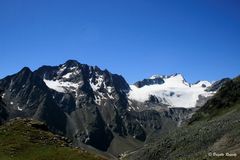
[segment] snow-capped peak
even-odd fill
[[[180,73],[174,73],[176,74],[166,75],[158,75],[160,74],[153,75],[150,77],[148,78],[151,79],[155,79],[159,78],[166,79],[174,77],[181,78],[183,80],[184,80],[184,76]]]
[[[184,79],[184,76],[180,73],[176,73],[169,76],[165,76],[168,78],[174,77],[178,77]]]
[[[84,96],[88,96],[94,99],[97,104],[102,105],[107,100],[114,100],[114,97],[123,92],[129,92],[130,88],[126,81],[120,76],[116,74],[112,74],[106,70],[102,70],[96,66],[89,66],[85,64],[82,64],[74,60],[70,60],[65,63],[58,66],[48,67],[39,68],[38,72],[47,86],[52,89],[58,92],[70,94],[76,98],[80,98]]]
[[[178,73],[170,75],[154,75],[149,78],[153,80],[159,78],[162,78],[163,79],[165,83],[164,84],[168,86],[175,87],[185,86],[189,86],[189,85],[184,78],[184,76],[182,74]]]
[[[154,75],[149,78],[150,79],[163,78],[163,76],[161,75]]]
[[[172,87],[187,87],[185,86],[189,87],[189,85],[186,81],[182,75],[183,74],[175,74],[168,77],[169,78],[164,78],[164,80],[167,86]]]
[[[211,96],[215,93],[212,93],[205,91],[207,87],[211,86],[211,83],[207,81],[200,81],[192,85],[187,82],[184,78],[182,74],[172,74],[174,75],[166,76],[155,75],[149,78],[153,80],[157,78],[162,78],[164,82],[165,83],[157,84],[144,85],[141,87],[139,87],[135,85],[130,85],[131,89],[129,93],[129,99],[135,100],[140,102],[144,102],[148,101],[150,96],[152,95],[158,98],[159,102],[164,103],[169,106],[172,107],[184,107],[188,108],[197,106],[197,101],[199,100],[199,96],[206,97]]]
[[[211,82],[207,81],[200,81],[196,82],[197,83],[190,85],[193,87],[201,87],[206,88],[211,86],[213,84]]]

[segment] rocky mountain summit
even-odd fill
[[[169,107],[178,107],[191,108],[203,105],[210,97],[214,95],[220,86],[224,82],[220,80],[219,85],[215,84],[213,85],[216,87],[212,87],[213,84],[207,81],[199,81],[193,84],[188,83],[185,79],[181,74],[174,74],[167,76],[155,75],[149,78],[150,79],[145,79],[141,81],[136,82],[134,85],[130,85],[129,99],[141,102],[145,102],[152,101],[157,102],[160,104],[165,105]]]

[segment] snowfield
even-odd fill
[[[192,84],[187,83],[181,74],[176,74],[178,75],[170,76],[160,76],[166,82],[162,84],[147,85],[140,88],[139,88],[134,85],[130,85],[131,90],[129,93],[129,99],[135,100],[140,102],[144,102],[148,100],[150,95],[153,95],[157,97],[161,103],[167,104],[171,107],[181,107],[190,108],[195,107],[200,95],[204,97],[208,97],[213,95],[215,93],[205,91],[207,87],[211,86],[212,85],[210,82],[206,81],[199,81],[199,82],[195,84],[190,85]],[[151,79],[157,78],[158,76],[152,76]]]

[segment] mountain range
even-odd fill
[[[216,159],[226,160],[233,159],[239,159],[240,149],[239,132],[240,134],[240,119],[239,115],[240,111],[240,77],[238,76],[232,80],[228,80],[211,99],[207,101],[207,103],[194,113],[192,117],[186,121],[184,125],[169,133],[162,136],[157,137],[143,147],[133,152],[129,152],[124,155],[122,159],[132,160],[136,160],[140,159],[145,160],[163,160],[167,159],[171,160],[176,159],[180,160],[184,159],[191,160],[200,160],[207,159],[205,160]]]
[[[108,154],[115,158],[128,152],[142,148],[156,139],[182,127],[189,121],[192,123],[203,118],[201,113],[205,113],[210,103],[219,96],[219,92],[223,90],[225,85],[229,84],[232,80],[228,78],[213,82],[203,81],[199,81],[193,84],[187,82],[181,74],[175,74],[167,76],[159,75],[155,75],[149,78],[141,80],[131,85],[130,86],[121,75],[113,74],[107,70],[103,70],[95,66],[91,66],[82,64],[75,60],[69,60],[58,66],[43,66],[34,71],[26,67],[17,73],[6,77],[0,80],[0,120],[1,124],[17,117],[34,119],[45,123],[51,132],[64,136],[72,140],[72,146],[81,147],[86,149]]]

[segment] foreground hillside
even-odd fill
[[[75,149],[68,147],[70,141],[63,137],[55,135],[47,131],[47,127],[42,123],[35,121],[23,119],[15,119],[1,126],[0,127],[0,159],[3,160],[62,160],[103,160],[103,158],[97,156],[85,151],[79,149]]]
[[[167,159],[195,159],[193,160],[202,159],[240,159],[240,90],[240,79],[239,77],[226,83],[214,97],[195,114],[187,125],[176,130],[176,131],[162,137],[158,138],[155,142],[145,145],[145,147],[137,151],[129,153],[123,158],[128,159],[156,160]]]

